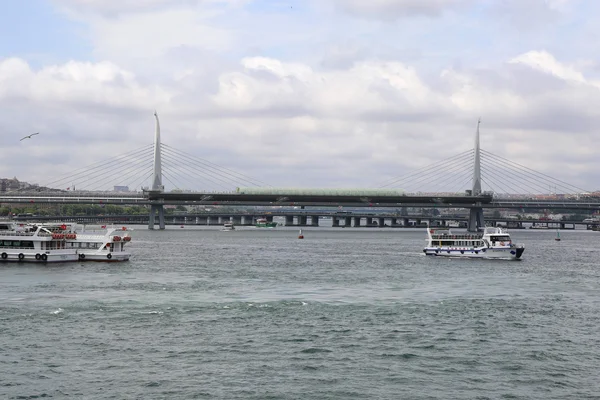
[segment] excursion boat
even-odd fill
[[[128,261],[132,254],[124,248],[132,240],[126,227],[119,228],[112,226],[108,227],[105,225],[101,226],[99,230],[91,229],[86,229],[85,225],[81,230],[77,230],[76,225],[61,225],[66,227],[66,239],[67,247],[77,250],[78,255],[78,259],[82,261],[94,261],[111,262]]]
[[[63,229],[55,229],[41,225],[37,226],[33,225],[19,225],[9,222],[0,223],[0,262],[35,262],[39,263],[72,262],[77,261],[79,257],[76,250],[68,246],[66,240],[66,234]]]
[[[279,224],[276,222],[270,222],[265,218],[258,218],[256,221],[255,225],[256,227],[267,228],[273,228],[277,226]]]
[[[6,224],[0,224],[0,261],[42,262],[96,261],[112,262],[130,260],[131,253],[125,250],[125,245],[131,241],[131,237],[127,231],[126,227],[119,228],[102,226],[100,230],[88,230],[84,228],[79,230],[77,224],[49,223],[31,223],[26,225]]]
[[[230,222],[226,223],[224,223],[222,230],[223,231],[231,231],[235,230],[234,224]]]
[[[469,233],[453,234],[449,228],[428,228],[427,232],[428,236],[426,246],[423,250],[425,255],[452,257],[492,259],[509,259],[516,260],[520,259],[524,251],[524,246],[513,243],[507,231],[499,227],[486,227],[482,233]]]

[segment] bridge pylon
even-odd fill
[[[156,122],[154,146],[154,166],[153,171],[152,186],[150,190],[154,193],[161,193],[164,191],[164,187],[162,183],[162,174],[161,151],[160,126],[159,120],[156,110],[154,114]],[[151,204],[149,219],[148,229],[153,230],[155,223],[155,218],[158,217],[159,229],[164,230],[165,226],[164,206],[162,200],[156,200],[155,204]]]
[[[481,170],[480,147],[480,133],[479,128],[481,120],[479,118],[477,125],[475,140],[474,157],[474,168],[472,194],[474,196],[482,195],[481,180]],[[483,212],[480,202],[479,204],[469,209],[468,231],[473,232],[478,232],[481,228],[485,227]]]

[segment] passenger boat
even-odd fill
[[[223,231],[231,231],[235,230],[235,227],[233,223],[229,222],[228,223],[224,223],[222,230]]]
[[[256,221],[255,226],[263,228],[264,227],[269,228],[273,228],[277,226],[278,225],[277,222],[270,222],[265,218],[258,218]]]
[[[428,228],[427,232],[428,236],[426,246],[423,250],[425,255],[452,257],[493,259],[511,259],[516,260],[520,259],[524,251],[524,246],[513,243],[508,232],[500,227],[486,227],[482,233],[467,233],[455,234],[448,228]]]
[[[0,224],[0,262],[35,262],[39,263],[72,262],[77,261],[79,256],[76,250],[67,245],[66,238],[66,234],[62,228],[65,225],[58,225],[58,228],[48,227],[41,225],[20,225],[10,222],[4,222]]]
[[[90,227],[78,229],[76,225],[66,225],[66,239],[67,247],[77,250],[79,260],[84,261],[98,261],[109,262],[128,261],[132,254],[124,248],[132,240],[126,227],[100,226],[100,229],[90,229]]]

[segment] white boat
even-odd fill
[[[128,261],[132,254],[124,248],[132,240],[127,227],[102,226],[98,229],[90,229],[90,227],[78,229],[77,225],[67,225],[66,239],[67,247],[77,250],[79,260],[84,261],[94,261],[111,262]]]
[[[229,223],[224,223],[222,230],[223,231],[231,231],[235,230],[233,223],[227,222]]]
[[[79,257],[76,250],[68,246],[63,231],[61,224],[55,229],[41,225],[19,225],[9,222],[0,223],[0,262],[35,262],[39,263],[72,262],[77,261]]]
[[[516,260],[520,259],[524,251],[524,246],[513,243],[508,232],[500,227],[486,227],[482,233],[465,233],[455,234],[448,228],[428,228],[427,232],[428,236],[426,246],[423,250],[425,255],[452,257],[492,259],[511,259]]]
[[[93,228],[67,223],[29,223],[22,228],[27,231],[33,231],[38,230],[42,232],[42,236],[49,234],[52,238],[60,243],[61,248],[75,255],[73,260],[70,259],[66,261],[100,261],[107,262],[128,261],[132,254],[124,248],[132,240],[126,227],[102,226]]]

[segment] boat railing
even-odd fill
[[[0,232],[0,236],[33,236],[34,234],[34,232],[29,232],[15,231],[12,231],[8,232]]]
[[[453,239],[461,240],[459,239],[470,240],[477,240],[481,239],[481,235],[449,235],[445,234],[447,235],[432,235],[432,239],[444,240]]]
[[[109,239],[110,235],[111,237],[113,235],[98,234],[82,233],[78,233],[75,239],[71,239],[74,240],[78,241],[95,240],[101,240],[103,241]]]

